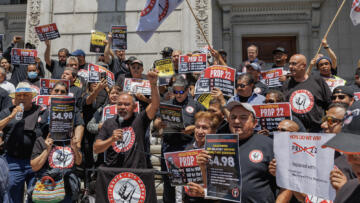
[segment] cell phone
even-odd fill
[[[100,75],[100,80],[106,79],[106,72],[101,72]]]

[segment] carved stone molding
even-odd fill
[[[36,29],[34,28],[40,24],[40,12],[41,0],[30,0],[29,2],[28,0],[27,15],[26,35],[26,42],[28,42],[33,44],[36,46],[38,46],[40,41],[39,40],[35,30]]]
[[[208,13],[210,8],[209,7],[209,0],[196,0],[195,3],[196,3],[195,8],[195,12],[198,19],[207,39],[209,39],[209,13]],[[206,40],[204,38],[199,28],[196,23],[196,43],[198,48],[205,47],[203,46],[207,46]]]

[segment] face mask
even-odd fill
[[[28,74],[28,76],[29,79],[33,79],[37,78],[38,74],[37,72],[30,72],[26,73]]]

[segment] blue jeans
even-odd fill
[[[34,176],[35,174],[30,165],[30,160],[26,159],[19,159],[6,155],[6,159],[8,163],[9,171],[9,191],[10,203],[22,203],[23,201],[24,187],[24,183],[26,182],[28,188],[34,185],[35,183],[35,178]],[[29,196],[27,202],[31,203],[31,196]]]
[[[9,203],[8,185],[9,183],[9,172],[8,165],[5,159],[1,156],[0,157],[0,202],[5,203]]]

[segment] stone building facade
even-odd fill
[[[72,51],[79,48],[84,50],[87,54],[87,61],[92,62],[96,60],[97,54],[89,52],[90,31],[94,29],[108,33],[111,25],[128,25],[128,45],[127,56],[136,55],[144,61],[146,69],[150,68],[153,60],[160,58],[160,52],[163,47],[168,46],[187,52],[203,48],[206,44],[185,2],[180,5],[166,20],[147,43],[141,40],[135,32],[140,12],[147,0],[130,1],[126,0],[28,0],[26,26],[26,40],[38,45],[40,57],[44,50],[44,43],[39,42],[34,32],[34,26],[56,22],[62,37],[53,41],[51,53],[55,58],[58,49],[65,47]],[[322,37],[325,33],[342,0],[333,0],[329,1],[323,0],[190,0],[196,14],[202,25],[209,40],[216,49],[222,48],[228,52],[228,65],[237,67],[245,57],[246,44],[248,39],[261,39],[265,43],[259,43],[260,51],[269,51],[275,44],[276,39],[291,39],[293,44],[291,52],[304,53],[308,58],[312,58],[318,48]],[[352,1],[348,0],[340,14],[328,37],[328,43],[338,56],[339,70],[339,75],[347,79],[351,79],[360,57],[358,49],[360,42],[357,38],[360,34],[360,26],[352,26],[349,16]],[[0,13],[0,29],[3,18]],[[272,45],[267,43],[270,39]]]

